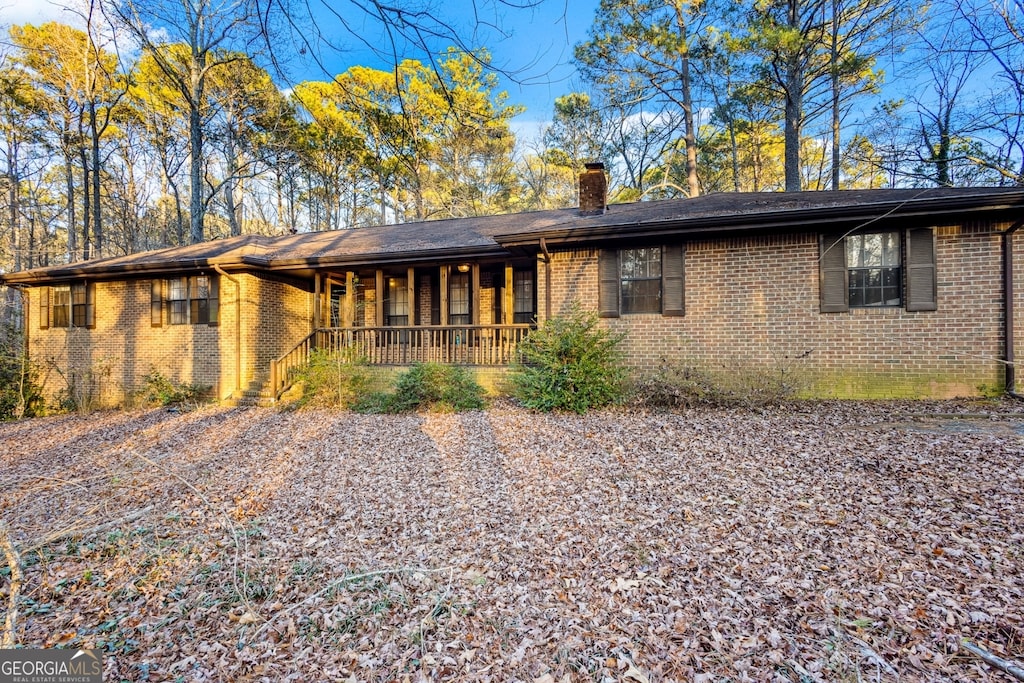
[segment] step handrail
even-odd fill
[[[317,331],[313,331],[283,355],[271,361],[270,370],[270,376],[271,390],[276,401],[293,383],[293,370],[308,363],[311,351],[316,348]]]

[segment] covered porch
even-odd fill
[[[313,275],[313,331],[270,365],[270,385],[276,398],[292,384],[295,371],[306,364],[313,349],[349,354],[373,365],[406,365],[425,362],[479,366],[506,366],[517,360],[517,347],[537,323],[536,260],[470,261],[439,264],[317,270]]]

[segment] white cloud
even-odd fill
[[[66,10],[64,4],[43,0],[0,0],[0,21],[4,27],[13,25],[30,24],[38,25],[50,21],[56,21],[67,23],[74,21],[74,15]]]

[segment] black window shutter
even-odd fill
[[[618,251],[609,249],[602,249],[599,254],[599,317],[620,317],[619,301],[620,295],[620,279],[618,259]]]
[[[849,310],[849,283],[846,259],[845,244],[845,236],[841,234],[825,234],[820,237],[820,257],[819,261],[820,277],[820,309],[821,313],[838,312],[844,312]]]
[[[208,322],[209,326],[217,326],[219,323],[219,277],[210,275],[209,279]]]
[[[937,311],[937,286],[936,263],[934,231],[928,227],[921,229],[912,229],[908,231],[907,244],[906,311]]]
[[[683,244],[665,245],[662,251],[662,311],[664,316],[683,316],[685,311],[684,249]]]
[[[95,320],[95,310],[96,288],[95,282],[85,282],[85,328],[94,329],[96,325]]]
[[[162,327],[163,287],[164,281],[159,279],[155,279],[151,281],[151,327]]]

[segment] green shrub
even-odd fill
[[[431,363],[417,363],[398,377],[394,391],[390,393],[373,392],[367,395],[352,407],[357,411],[369,413],[394,413],[409,412],[424,409],[443,412],[477,410],[485,408],[484,390],[464,367]]]
[[[350,351],[332,352],[318,349],[312,351],[308,364],[299,372],[297,378],[304,385],[300,406],[309,406],[349,408],[364,397],[372,383],[372,379],[369,369],[364,360]]]
[[[210,387],[197,384],[177,383],[173,382],[153,368],[149,373],[143,377],[144,387],[141,392],[143,400],[150,405],[173,406],[196,406],[207,401],[209,397]]]
[[[520,346],[521,361],[513,366],[510,378],[513,396],[527,408],[544,411],[572,411],[578,413],[619,402],[623,398],[626,373],[619,348],[624,334],[611,332],[598,326],[599,320],[596,313],[584,311],[575,303],[568,314],[547,320],[539,329],[531,333]]]

